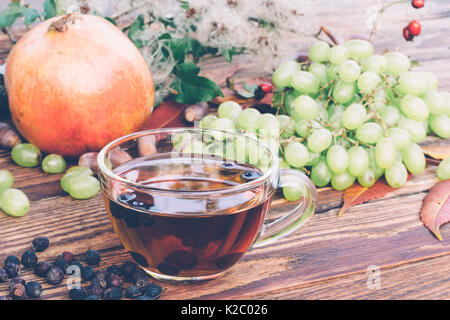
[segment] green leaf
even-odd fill
[[[145,24],[144,17],[143,15],[139,15],[135,21],[131,24],[128,33],[128,38],[137,46],[135,47],[141,48],[145,46],[146,42],[140,39],[141,32],[145,30]]]
[[[236,53],[236,49],[233,47],[229,49],[224,49],[222,50],[222,54],[225,59],[227,62],[231,62],[232,60],[233,55]]]
[[[172,53],[172,55],[176,63],[183,63],[185,59],[187,46],[186,48],[186,43],[185,39],[173,38],[172,38],[170,42],[170,49]]]
[[[111,22],[113,25],[117,26],[117,22],[115,21],[116,20],[110,17],[104,17],[107,21]]]
[[[11,26],[20,15],[19,13],[12,13],[7,9],[5,10],[0,12],[0,28],[8,27]]]
[[[45,20],[49,19],[56,16],[57,14],[57,10],[55,0],[45,0],[44,5],[43,3],[44,10],[43,15]]]
[[[178,65],[175,71],[177,76],[172,83],[171,88],[178,92],[175,96],[175,101],[184,104],[193,104],[195,103],[209,101],[220,95],[223,96],[219,86],[214,82],[204,77],[198,76],[200,69],[198,66],[192,63],[183,63]]]
[[[15,22],[17,18],[21,17],[25,17],[25,25],[29,25],[36,21],[40,14],[34,9],[22,6],[17,2],[11,2],[8,6],[8,8],[0,12],[0,28],[9,27]]]
[[[40,16],[38,12],[36,10],[31,8],[21,7],[21,11],[22,15],[25,19],[24,20],[25,25],[30,25],[36,21],[39,17]]]

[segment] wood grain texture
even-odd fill
[[[441,230],[444,241],[440,242],[423,226],[419,216],[423,200],[429,189],[437,181],[434,174],[436,167],[429,164],[425,172],[410,179],[406,186],[389,194],[384,198],[357,205],[338,218],[337,213],[342,204],[343,193],[326,188],[320,189],[316,215],[300,230],[269,246],[249,251],[240,262],[219,279],[193,284],[160,283],[168,289],[162,299],[450,299],[450,225],[444,225]],[[80,260],[89,247],[101,251],[102,256],[101,268],[120,263],[131,259],[112,230],[100,195],[86,201],[70,199],[59,187],[60,175],[45,174],[38,168],[21,168],[12,163],[8,151],[0,151],[0,168],[9,170],[14,174],[16,187],[27,193],[31,201],[31,211],[19,220],[0,213],[0,264],[9,253],[19,255],[30,246],[33,238],[40,235],[49,236],[51,243],[49,249],[38,255],[40,260],[53,261],[57,255],[67,250],[75,253]],[[399,49],[421,63],[418,69],[429,70],[440,76],[440,89],[450,91],[450,39],[447,35],[450,18],[450,3],[430,1],[422,11],[392,8],[383,16],[382,25],[374,44],[377,52]],[[355,1],[321,1],[316,4],[320,9],[316,25],[325,25],[341,38],[364,31],[367,7],[376,2],[371,0]],[[209,71],[217,79],[222,79],[225,74],[233,74],[238,79],[244,80],[267,75],[262,73],[244,57],[230,65],[219,59],[208,61],[202,71],[207,75]],[[401,30],[409,20],[418,16],[422,22],[422,35],[410,44],[402,39]],[[55,287],[44,283],[43,299],[66,299],[68,291],[64,283]],[[370,289],[367,285],[369,265],[380,267],[380,289]],[[282,215],[288,205],[283,199],[276,199],[268,219],[274,219]],[[10,48],[5,37],[0,35],[0,58],[6,56]],[[313,40],[305,37],[298,39],[299,49],[303,48]],[[22,274],[27,281],[37,279],[29,269]],[[449,143],[438,139],[427,139],[426,144]],[[7,285],[0,283],[0,295],[7,293]]]

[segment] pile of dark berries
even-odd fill
[[[49,239],[41,236],[33,240],[31,249],[25,251],[20,258],[13,255],[8,256],[5,260],[3,269],[0,269],[0,283],[5,283],[9,281],[8,289],[10,295],[0,296],[0,300],[22,299],[29,298],[39,298],[43,291],[42,285],[36,281],[27,282],[19,276],[23,268],[34,269],[34,274],[42,278],[51,285],[60,285],[64,280],[64,276],[80,276],[80,285],[69,290],[68,294],[71,300],[119,300],[123,298],[142,300],[154,300],[160,298],[164,291],[161,286],[156,283],[150,282],[151,278],[133,262],[128,261],[119,266],[115,265],[110,266],[105,269],[95,269],[101,259],[99,252],[90,249],[80,257],[85,264],[77,260],[73,253],[66,251],[59,255],[53,263],[39,260],[35,252],[43,252],[49,247]]]

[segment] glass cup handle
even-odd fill
[[[280,238],[286,236],[300,228],[314,213],[317,205],[317,194],[315,186],[309,178],[304,174],[297,170],[289,169],[281,169],[278,188],[289,186],[299,189],[302,193],[302,199],[297,206],[282,217],[268,224],[264,225],[258,237],[251,248],[255,248],[264,246],[273,242]]]

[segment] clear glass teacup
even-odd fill
[[[191,128],[166,128],[139,132],[119,138],[105,146],[98,155],[99,176],[106,208],[114,229],[125,247],[133,258],[147,273],[156,278],[167,280],[203,280],[216,278],[238,262],[249,249],[268,244],[296,230],[314,213],[316,205],[316,190],[310,179],[298,170],[288,169],[279,169],[277,155],[270,146],[259,140],[240,133]],[[288,187],[299,193],[299,199],[287,213],[271,222],[264,223],[276,190],[282,187]]]

